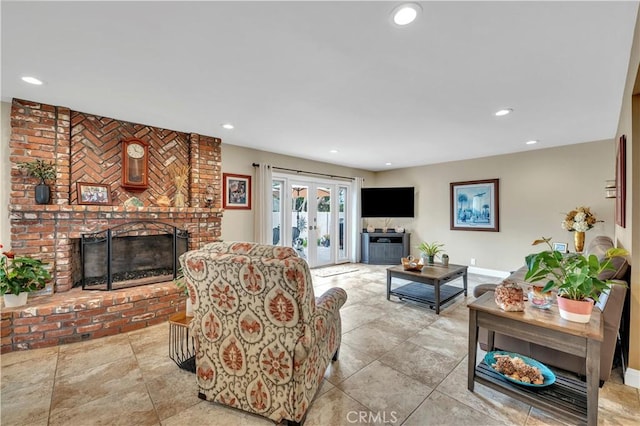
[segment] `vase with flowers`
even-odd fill
[[[41,260],[32,258],[27,256],[16,256],[11,252],[3,252],[0,258],[0,292],[4,297],[5,307],[11,307],[22,306],[26,303],[29,292],[39,290],[44,288],[47,281],[51,279],[50,274]]]
[[[588,258],[579,253],[565,254],[552,249],[551,238],[544,238],[534,241],[532,245],[547,244],[550,249],[537,253],[528,255],[525,260],[528,270],[525,276],[525,280],[532,283],[547,280],[541,293],[546,293],[555,288],[558,292],[557,302],[561,317],[570,321],[585,323],[589,321],[594,302],[599,300],[600,294],[609,289],[613,281],[600,279],[601,274],[607,270],[615,269],[610,261],[615,257],[623,257],[628,255],[627,250],[619,248],[610,248],[601,261],[593,253]]]
[[[576,252],[582,252],[584,248],[585,232],[593,227],[598,222],[604,222],[597,219],[594,213],[591,212],[589,207],[577,207],[576,209],[572,210],[566,214],[565,218],[562,222],[562,229],[574,232],[574,244]]]

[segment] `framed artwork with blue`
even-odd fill
[[[450,183],[450,230],[456,230],[483,231],[499,232],[499,179],[487,179],[480,180]]]

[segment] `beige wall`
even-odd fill
[[[602,234],[613,237],[614,221],[614,199],[605,199],[605,180],[614,178],[613,141],[601,141],[563,147],[534,150],[528,152],[432,165],[378,173],[376,177],[377,186],[412,185],[416,187],[416,219],[405,226],[411,234],[412,253],[419,254],[415,247],[421,240],[443,242],[452,263],[470,265],[470,258],[475,258],[477,268],[501,271],[511,271],[523,265],[525,256],[533,251],[530,243],[541,236],[552,237],[554,241],[572,243],[573,233],[562,230],[560,224],[566,212],[578,206],[589,206],[604,223],[599,223],[586,234],[587,243],[596,235]],[[450,182],[500,178],[499,196],[500,232],[462,231],[450,231]]]
[[[1,129],[0,142],[0,230],[0,244],[4,245],[4,250],[8,250],[10,246],[10,229],[8,207],[9,203],[10,183],[10,172],[11,168],[9,160],[9,145],[11,129],[10,128],[10,115],[11,105],[5,102],[1,102],[0,109],[0,125]]]
[[[330,164],[277,154],[226,144],[223,139],[222,150],[222,173],[230,173],[248,175],[252,176],[252,185],[254,184],[255,170],[252,163],[268,163],[275,167],[279,167],[340,176],[355,177],[363,177],[370,186],[375,178],[374,173],[362,170],[338,166]],[[222,239],[229,241],[254,241],[254,209],[250,210],[225,210],[222,225]]]
[[[629,367],[635,371],[634,377],[629,379],[635,382],[635,387],[640,387],[640,244],[640,101],[640,31],[640,14],[636,20],[636,25],[619,122],[616,137],[624,134],[627,138],[627,160],[626,165],[627,171],[626,182],[627,186],[626,193],[627,206],[626,211],[626,227],[622,228],[616,225],[615,234],[618,245],[627,248],[631,253],[632,272],[630,285],[631,303],[631,324],[629,362]]]

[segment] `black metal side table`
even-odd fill
[[[189,327],[192,317],[187,317],[185,312],[180,312],[171,316],[169,319],[170,332],[169,337],[169,356],[180,368],[190,372],[195,373],[196,369],[195,360],[195,344],[194,339],[189,332]]]

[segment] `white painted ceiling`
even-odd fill
[[[19,98],[64,106],[81,111],[159,127],[221,137],[225,143],[375,171],[615,138],[639,2],[420,2],[424,12],[414,24],[401,29],[390,24],[390,12],[398,2],[14,2],[2,0],[2,101]],[[44,86],[30,86],[19,79],[25,74],[43,79]],[[495,117],[493,113],[504,106],[515,110],[509,117]],[[228,121],[237,127],[229,132],[220,126]],[[541,140],[532,147],[524,144],[529,139]]]

